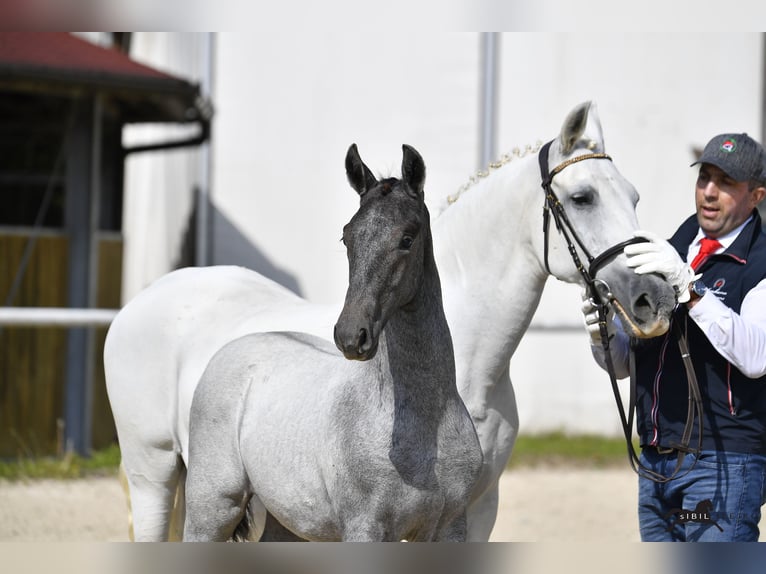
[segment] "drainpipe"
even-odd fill
[[[195,240],[195,266],[207,266],[211,259],[209,253],[211,249],[210,216],[210,197],[212,180],[211,157],[209,138],[201,147],[199,151],[199,183],[197,188],[196,206],[197,210]],[[204,35],[202,43],[201,65],[202,69],[200,89],[202,96],[212,101],[213,83],[214,47],[215,37],[213,31]]]
[[[496,32],[482,32],[481,37],[481,63],[480,106],[479,163],[478,170],[485,170],[488,164],[496,159],[496,143],[498,72],[500,35]]]
[[[212,118],[212,106],[211,102],[200,95],[196,99],[194,109],[199,117],[198,122],[200,129],[199,133],[192,137],[149,144],[144,144],[122,149],[123,159],[131,154],[144,152],[159,151],[189,147],[198,146],[209,140],[210,130],[210,121]]]

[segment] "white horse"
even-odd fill
[[[176,495],[181,503],[188,452],[189,411],[194,390],[210,358],[223,344],[247,333],[280,330],[307,332],[330,339],[340,306],[319,306],[308,302],[259,274],[236,266],[178,269],[152,284],[125,306],[115,319],[108,334],[104,356],[108,392],[115,419],[131,501],[134,534],[137,540],[166,540]],[[498,481],[510,457],[519,426],[516,403],[509,372],[511,358],[531,320],[549,274],[565,282],[585,284],[565,236],[552,225],[547,236],[542,229],[545,201],[537,152],[516,158],[506,156],[468,187],[433,222],[434,251],[442,283],[444,306],[454,345],[458,389],[474,421],[483,453],[483,468],[468,509],[468,541],[488,541],[497,516]],[[591,154],[604,152],[602,130],[595,106],[588,101],[572,109],[548,151],[548,164],[556,166],[552,189],[582,244],[573,248],[575,255],[587,260],[584,248],[597,255],[630,238],[638,226],[636,215],[637,192],[608,159]],[[616,308],[635,336],[655,336],[667,330],[675,298],[672,288],[658,276],[633,274],[620,251],[598,270],[598,276],[622,304]]]
[[[266,524],[266,510],[293,534],[314,541],[465,541],[466,507],[481,466],[482,454],[473,423],[457,390],[452,342],[443,309],[439,277],[433,255],[430,219],[424,200],[425,163],[414,148],[403,145],[402,178],[377,181],[351,145],[346,160],[348,179],[361,198],[360,208],[342,231],[349,259],[349,283],[345,303],[334,329],[337,349],[324,338],[292,332],[253,333],[231,341],[213,356],[194,394],[191,410],[185,541],[227,541],[233,536],[249,505],[257,527]]]

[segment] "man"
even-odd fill
[[[649,241],[629,246],[624,251],[635,273],[659,273],[676,289],[678,304],[671,319],[687,336],[690,357],[699,383],[703,409],[702,453],[685,455],[677,478],[661,484],[643,476],[639,477],[639,526],[643,541],[758,541],[761,507],[766,501],[766,234],[762,233],[757,207],[766,194],[766,153],[763,147],[746,134],[718,134],[707,144],[700,159],[695,198],[697,212],[683,223],[668,242],[649,232],[636,232]],[[666,335],[648,340],[630,340],[615,317],[608,319],[613,361],[619,379],[628,375],[630,344],[635,354],[637,427],[642,449],[640,463],[665,477],[676,468],[688,406],[687,377],[672,326]],[[605,362],[595,312],[587,300],[583,306],[594,356],[603,368]],[[698,445],[696,427],[689,445]]]

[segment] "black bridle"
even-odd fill
[[[552,274],[549,265],[549,235],[550,219],[552,214],[558,232],[563,235],[572,259],[585,284],[591,299],[598,304],[607,305],[615,299],[605,282],[595,279],[596,273],[614,257],[620,254],[627,245],[648,241],[640,237],[633,237],[610,247],[600,254],[594,257],[584,244],[571,223],[564,208],[552,188],[553,178],[567,167],[581,161],[591,159],[605,159],[611,161],[611,157],[604,153],[592,153],[576,156],[565,161],[549,171],[548,166],[549,149],[553,142],[549,141],[541,148],[538,156],[542,180],[542,187],[545,192],[545,201],[543,211],[544,263],[547,273]],[[588,260],[588,268],[583,264],[577,250],[578,246]]]
[[[596,278],[596,273],[614,257],[620,254],[627,245],[648,241],[641,237],[633,237],[608,248],[597,256],[593,257],[571,224],[564,208],[552,188],[553,177],[571,164],[590,159],[612,159],[606,153],[589,153],[573,157],[549,170],[548,165],[549,152],[553,140],[541,147],[538,157],[545,199],[543,210],[544,262],[546,271],[551,274],[548,260],[550,219],[552,214],[558,232],[564,237],[572,259],[585,284],[588,296],[598,315],[598,323],[606,364],[627,444],[628,455],[633,471],[656,482],[665,483],[677,477],[686,454],[691,453],[698,454],[701,449],[702,433],[702,412],[701,399],[696,377],[690,358],[685,335],[674,320],[674,330],[687,374],[689,397],[687,419],[680,444],[673,446],[678,455],[675,468],[669,476],[662,475],[644,466],[640,461],[632,442],[633,417],[636,403],[636,388],[634,354],[632,348],[630,354],[630,382],[628,410],[626,415],[611,356],[607,322],[610,304],[624,309],[605,281]],[[698,423],[698,444],[696,449],[689,446],[696,416]],[[589,262],[587,268],[583,264],[578,252],[578,246]],[[692,465],[684,474],[691,470]]]

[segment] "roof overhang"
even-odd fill
[[[209,121],[210,105],[204,102],[198,85],[136,62],[118,50],[100,47],[68,33],[48,32],[0,32],[0,91],[72,97],[98,93],[108,96],[118,108],[122,123],[165,122],[184,123]]]

